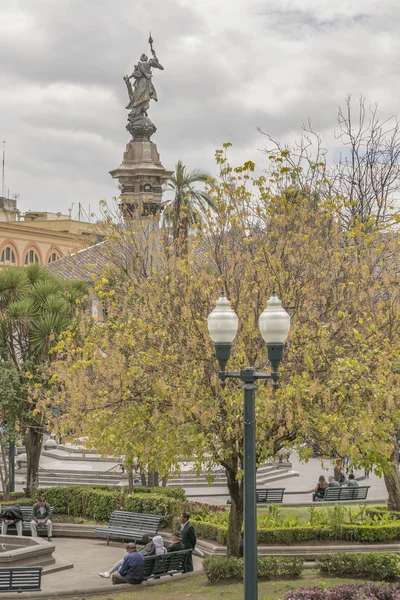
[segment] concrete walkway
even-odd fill
[[[119,560],[125,556],[126,552],[125,547],[127,545],[112,541],[108,547],[106,541],[97,539],[53,538],[56,547],[55,558],[72,561],[74,568],[43,575],[42,580],[42,591],[16,594],[1,593],[1,599],[14,598],[20,600],[27,598],[55,598],[71,596],[78,596],[82,597],[86,594],[95,593],[106,593],[112,590],[127,591],[133,590],[135,586],[127,585],[113,586],[111,579],[100,578],[99,573],[108,570]],[[195,572],[202,571],[202,560],[194,555],[193,560]],[[159,580],[172,581],[171,576]],[[175,575],[174,578],[187,577],[180,575]],[[154,585],[151,581],[147,585]]]

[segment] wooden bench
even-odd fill
[[[137,513],[121,511],[113,511],[110,518],[108,526],[96,528],[94,532],[96,536],[106,538],[108,545],[111,538],[130,541],[141,542],[145,536],[151,538],[157,535],[160,525],[161,516],[155,515],[149,515],[141,513]]]
[[[256,489],[256,499],[257,503],[273,503],[278,504],[283,502],[283,497],[285,488],[270,488],[268,489]]]
[[[325,492],[324,498],[320,499],[323,501],[338,501],[361,500],[366,500],[368,492],[370,486],[360,486],[348,487],[344,486],[339,488],[337,487],[327,488]]]
[[[0,592],[19,592],[17,593],[36,591],[41,591],[41,583],[42,567],[37,567],[24,567],[0,568]]]
[[[22,523],[23,527],[23,534],[27,534],[30,535],[31,533],[30,523],[32,519],[32,514],[33,506],[19,506],[23,517]],[[8,525],[7,531],[7,535],[11,533],[11,534],[16,533],[16,529],[15,524],[11,525]],[[42,524],[38,524],[37,527],[38,534],[41,530],[47,532],[46,525]],[[50,520],[52,517],[54,508],[50,506]]]
[[[184,567],[188,554],[193,552],[191,549],[167,553],[160,555],[145,556],[145,574],[144,579],[146,580],[152,578],[158,578],[165,575],[172,575],[175,573],[181,573],[184,571]]]

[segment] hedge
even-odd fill
[[[267,556],[258,558],[258,577],[266,579],[273,579],[281,577],[297,577],[301,575],[304,561],[302,558],[292,557],[281,557]],[[243,580],[244,566],[244,561],[242,558],[228,557],[210,557],[203,560],[203,569],[210,583],[215,583],[222,579],[230,579]]]
[[[257,539],[259,544],[277,544],[281,545],[301,543],[301,542],[317,540],[340,540],[367,543],[383,543],[400,539],[400,523],[369,526],[365,525],[343,525],[341,528],[333,529],[327,526],[302,526],[258,529],[257,534]],[[226,544],[227,534],[227,526],[214,523],[210,523],[199,521],[193,523],[195,527],[197,536],[203,538],[218,542],[222,544]]]
[[[307,588],[304,587],[289,591],[282,600],[398,600],[400,596],[400,586],[396,585],[368,583],[362,584],[345,584],[326,589],[319,586]]]
[[[182,501],[186,501],[186,494],[184,488],[159,487],[134,486],[131,494],[154,494],[161,495],[167,497],[176,499]],[[125,485],[124,490],[127,495],[128,493],[128,489]]]
[[[321,572],[331,574],[337,576],[343,576],[362,577],[384,581],[392,580],[400,577],[400,557],[395,554],[386,552],[378,553],[345,553],[342,552],[338,553],[323,555],[319,556],[316,561],[316,566]]]
[[[38,490],[38,496],[44,495],[48,503],[54,507],[54,513],[71,515],[78,517],[86,517],[98,521],[108,521],[112,512],[116,510],[125,510],[131,512],[137,512],[149,514],[156,514],[162,516],[162,525],[170,525],[175,517],[181,512],[181,501],[173,497],[169,497],[162,493],[151,493],[154,488],[150,488],[144,494],[136,491],[131,495],[124,495],[122,490],[117,490],[113,488],[108,488],[81,486],[69,486],[60,488],[48,488]],[[19,504],[22,506],[31,505],[37,500],[24,498],[6,504]]]
[[[157,514],[163,517],[161,524],[163,526],[172,524],[173,520],[181,511],[181,502],[174,498],[170,498],[156,494],[141,494],[135,493],[125,498],[124,510],[131,512],[137,512],[149,514]]]

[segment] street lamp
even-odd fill
[[[268,356],[272,366],[272,373],[260,373],[253,367],[248,367],[238,372],[226,372],[226,366],[230,356],[231,346],[238,330],[238,319],[223,291],[214,309],[208,317],[208,329],[215,346],[216,356],[221,369],[219,376],[224,383],[226,378],[237,378],[241,380],[244,393],[244,600],[257,600],[258,596],[257,575],[257,517],[256,494],[256,443],[255,400],[256,380],[261,379],[272,379],[274,391],[279,387],[278,381],[279,377],[278,368],[283,356],[283,347],[290,328],[290,317],[283,307],[279,298],[273,293],[259,319],[259,326],[261,334],[267,346]]]

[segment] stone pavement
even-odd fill
[[[89,593],[106,593],[113,589],[128,591],[134,589],[131,585],[113,586],[111,579],[101,578],[98,573],[108,570],[120,559],[126,555],[125,544],[112,541],[108,547],[105,540],[74,538],[52,538],[56,546],[55,558],[59,557],[70,561],[74,564],[74,568],[53,573],[45,574],[42,578],[42,592],[18,593],[18,600],[26,598],[55,598],[69,596],[82,596]],[[193,556],[194,570],[198,571],[202,569],[202,559]],[[11,598],[16,598],[16,594],[11,595],[1,594],[2,599]],[[173,578],[167,577],[168,582]]]

